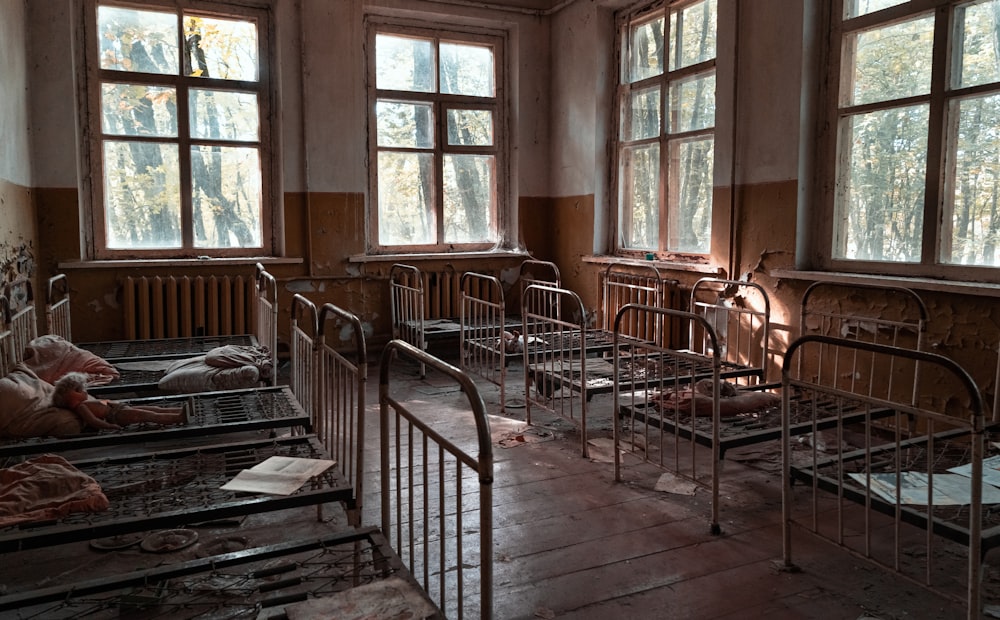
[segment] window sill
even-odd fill
[[[607,255],[594,255],[592,256],[583,256],[582,261],[586,263],[605,265],[612,264],[619,264],[639,266],[653,266],[659,270],[672,271],[679,271],[713,275],[718,276],[724,275],[724,269],[713,265],[699,263],[655,260],[647,260]]]
[[[504,258],[513,257],[526,259],[531,257],[525,250],[490,250],[477,252],[455,252],[400,254],[370,254],[349,256],[348,261],[352,263],[395,262],[409,262],[427,260],[468,260],[494,258]]]
[[[1000,284],[990,283],[941,280],[928,278],[872,275],[841,272],[807,271],[776,269],[769,272],[772,277],[783,279],[832,282],[898,286],[917,290],[1000,298]]]
[[[111,260],[93,260],[60,262],[57,267],[61,270],[88,269],[100,269],[162,267],[199,267],[211,263],[217,263],[227,266],[253,265],[259,263],[266,265],[291,264],[300,264],[305,261],[301,258],[273,257],[228,257],[226,258],[167,259],[133,259]]]

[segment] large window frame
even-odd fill
[[[279,254],[281,245],[276,236],[282,201],[280,193],[280,165],[273,116],[276,94],[273,71],[276,44],[271,0],[235,3],[195,0],[144,0],[140,2],[120,2],[116,0],[85,0],[80,4],[83,39],[81,97],[81,126],[85,128],[82,159],[86,174],[82,180],[84,254],[86,258],[98,260],[125,259],[164,259],[256,257]],[[176,14],[179,32],[183,32],[185,15],[240,22],[251,22],[256,26],[257,48],[257,79],[226,79],[197,75],[197,71],[186,71],[182,61],[177,74],[102,69],[99,35],[97,25],[99,7],[144,10]],[[105,194],[104,150],[115,141],[144,145],[168,145],[178,153],[180,242],[173,247],[109,247]],[[258,231],[237,231],[240,240],[225,247],[213,247],[212,239],[196,241],[192,188],[194,181],[193,152],[222,158],[236,151],[256,152],[259,163],[260,186]],[[175,93],[177,136],[150,136],[107,133],[102,125],[102,91],[117,84],[131,84]],[[189,119],[189,97],[197,98],[206,92],[220,92],[235,97],[255,97],[258,112],[256,137],[212,137],[198,136]]]
[[[369,186],[367,215],[368,253],[373,255],[466,252],[502,250],[511,245],[511,204],[510,187],[506,53],[508,32],[456,24],[430,24],[420,21],[369,14],[366,18],[366,75],[368,106],[368,168]],[[432,41],[435,67],[441,43],[487,47],[492,50],[494,72],[492,97],[445,94],[435,78],[435,87],[429,92],[380,88],[377,82],[376,41],[379,35]],[[380,212],[393,209],[380,201],[379,157],[385,155],[417,156],[429,161],[431,196],[427,198],[433,238],[429,242],[399,243],[384,239],[391,234],[380,229]],[[447,240],[445,228],[446,162],[451,156],[481,158],[491,161],[492,182],[485,189],[489,195],[489,238],[465,242]],[[397,103],[429,109],[431,145],[379,145],[378,109],[380,103]],[[492,123],[492,144],[449,144],[448,123],[449,113],[487,113]]]
[[[713,0],[661,0],[619,12],[616,16],[616,49],[619,71],[613,109],[614,160],[611,197],[614,205],[613,250],[619,256],[669,259],[673,261],[702,263],[709,258],[721,259],[720,237],[724,232],[722,223],[729,205],[717,204],[714,194],[715,167],[720,164],[717,143],[719,105],[718,62],[719,4]],[[716,18],[711,26],[714,50],[690,62],[681,50],[690,31],[683,22],[704,7]],[[638,69],[637,34],[662,19],[662,68]],[[692,84],[697,92],[692,100]],[[711,95],[701,95],[706,88]]]
[[[968,142],[961,109],[980,103],[988,108],[992,97],[1000,98],[1000,59],[994,58],[994,75],[963,84],[963,64],[969,57],[964,46],[972,37],[967,29],[974,23],[962,21],[967,9],[989,7],[1000,12],[1000,3],[958,0],[881,0],[867,4],[858,0],[834,0],[823,18],[827,23],[826,55],[818,69],[826,75],[821,100],[827,102],[817,120],[818,163],[813,206],[801,214],[812,224],[815,266],[828,271],[965,281],[1000,282],[1000,252],[987,252],[995,258],[967,257],[1000,242],[988,229],[1000,232],[1000,217],[981,216],[970,224],[967,215],[975,186],[959,186],[972,177],[970,159],[976,168],[991,167],[996,171],[994,188],[1000,189],[1000,162],[996,162],[998,149],[983,140]],[[864,83],[869,77],[855,68],[866,53],[884,63],[895,62],[884,50],[877,54],[860,46],[894,32],[907,32],[905,58],[907,64],[925,63],[928,78],[926,88],[903,88],[900,83]],[[878,150],[874,140],[858,145],[866,122],[873,126],[879,118],[892,119],[897,128],[918,118],[924,119],[920,141],[905,141],[911,151]],[[906,164],[891,166],[893,185],[876,191],[865,190],[862,167],[871,163],[858,153],[890,153]],[[909,195],[893,188],[908,182],[923,199],[891,201],[890,195]],[[882,211],[882,224],[860,221]],[[905,144],[899,129],[895,143]],[[905,231],[892,239],[892,231]],[[906,204],[916,205],[906,212]]]

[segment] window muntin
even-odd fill
[[[870,269],[908,275],[963,277],[956,267],[994,268],[1000,265],[1000,210],[994,197],[1000,194],[1000,63],[992,36],[1000,24],[1000,0],[965,2],[939,0],[930,8],[927,2],[845,2],[845,18],[834,40],[840,48],[840,86],[837,98],[836,187],[833,198],[831,259],[837,268]],[[976,278],[997,279],[996,275],[977,269]]]
[[[217,4],[183,3],[171,11],[156,4],[143,7],[91,2],[88,45],[97,50],[91,99],[90,123],[95,137],[90,163],[98,182],[93,184],[92,232],[96,258],[260,255],[270,231],[270,210],[263,198],[272,186],[264,171],[269,169],[265,146],[268,95],[261,65],[264,13]],[[230,8],[233,16],[220,16]]]
[[[618,91],[618,143],[617,154],[618,250],[626,253],[656,251],[706,255],[711,251],[716,95],[715,84],[717,9],[716,0],[657,4],[622,18],[619,37],[623,76]]]
[[[498,77],[502,59],[502,40],[494,36],[373,23],[369,34],[374,49],[371,60],[374,135],[371,162],[373,215],[370,244],[377,251],[439,251],[487,249],[501,242],[501,220],[503,150],[498,135],[503,122]]]

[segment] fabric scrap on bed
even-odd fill
[[[733,384],[723,381],[720,385],[720,416],[732,416],[754,413],[779,406],[782,398],[777,394],[763,391],[739,389]],[[683,412],[692,411],[698,416],[710,416],[713,412],[713,380],[700,380],[690,387],[661,394],[658,399],[661,407],[679,410]]]
[[[204,355],[175,361],[167,367],[165,375],[157,382],[160,390],[181,393],[252,388],[258,386],[262,380],[269,377],[272,370],[272,363],[266,349],[234,345],[227,345],[213,349]]]
[[[61,518],[73,512],[98,512],[109,508],[109,501],[95,480],[74,467],[61,456],[46,454],[5,469],[0,469],[0,528],[21,523]]]

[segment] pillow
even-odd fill
[[[159,389],[170,392],[185,393],[237,389],[256,387],[260,381],[260,373],[254,365],[245,365],[225,368],[211,365],[206,362],[206,355],[176,361],[168,367],[164,375],[158,382]]]
[[[106,385],[120,377],[120,372],[106,360],[67,341],[61,337],[53,334],[48,334],[36,338],[29,342],[24,351],[24,365],[31,370],[42,380],[53,384],[60,378],[70,372],[82,372],[88,375],[88,385]]]
[[[22,364],[18,364],[11,373],[0,379],[0,438],[18,438],[73,435],[81,433],[84,429],[84,424],[80,417],[70,410],[51,406],[51,399],[54,389],[52,385],[42,380],[33,372]]]

